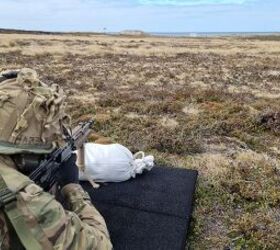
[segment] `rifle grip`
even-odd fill
[[[76,151],[77,157],[76,164],[81,171],[84,171],[85,169],[85,154],[84,143],[81,148],[80,148]]]

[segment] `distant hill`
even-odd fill
[[[122,30],[119,34],[121,35],[136,36],[148,36],[149,34],[143,31],[139,30],[125,30],[123,32]]]
[[[25,30],[15,29],[6,29],[0,28],[0,34],[26,34],[43,35],[41,34],[48,35],[101,35],[106,33],[90,32],[58,32],[40,31]]]

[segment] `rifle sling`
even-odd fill
[[[26,249],[31,250],[42,250],[42,247],[38,241],[36,240],[27,224],[26,223],[23,216],[17,208],[16,199],[16,193],[12,192],[7,186],[2,176],[0,174],[0,209],[3,210],[12,225],[13,226],[16,233],[22,244]]]

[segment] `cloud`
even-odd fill
[[[248,2],[250,2],[253,0],[138,0],[139,3],[145,5],[160,5],[165,6],[163,5],[182,6],[187,6],[206,5],[219,5],[238,4],[244,4]]]

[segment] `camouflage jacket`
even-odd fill
[[[68,184],[62,189],[62,193],[65,199],[67,210],[64,209],[60,203],[55,200],[54,196],[43,191],[40,187],[36,185],[28,178],[17,171],[11,159],[0,155],[0,174],[4,180],[9,189],[17,193],[16,198],[16,209],[23,216],[24,220],[35,239],[44,250],[53,249],[59,250],[66,249],[75,249],[79,250],[88,249],[112,249],[112,247],[104,219],[94,207],[91,203],[88,194],[77,184]],[[9,249],[24,249],[21,245],[15,232],[5,214],[1,209],[0,214],[0,249],[4,250]]]

